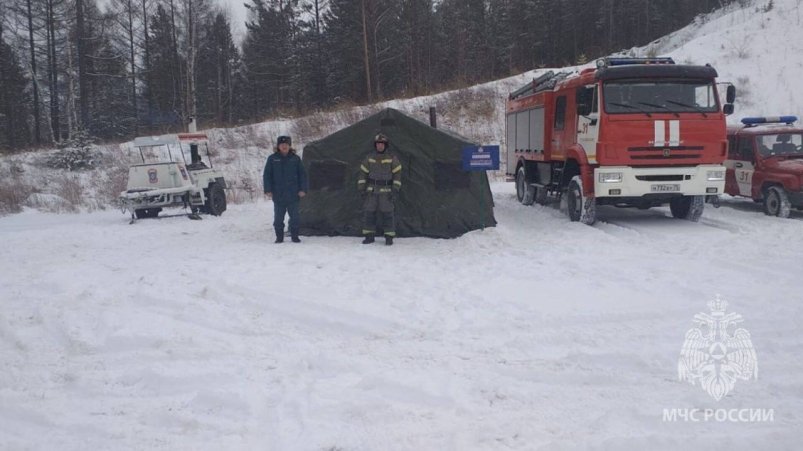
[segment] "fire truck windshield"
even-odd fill
[[[645,81],[644,79],[624,79],[607,81],[604,85],[603,95],[605,111],[610,114],[621,114],[638,112],[653,113],[686,113],[695,112],[703,114],[718,112],[718,107],[714,84],[709,80],[666,79]]]
[[[803,134],[799,133],[782,133],[776,134],[759,135],[757,138],[759,151],[763,157],[780,156],[798,156],[803,155]]]

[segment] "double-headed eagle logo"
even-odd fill
[[[727,302],[718,297],[708,303],[710,314],[704,313],[696,314],[693,321],[697,326],[686,333],[678,364],[678,373],[679,379],[695,385],[699,382],[701,387],[718,402],[734,388],[736,380],[747,380],[757,377],[757,362],[756,353],[751,340],[750,334],[746,329],[735,327],[744,321],[741,315],[736,313],[726,313]]]

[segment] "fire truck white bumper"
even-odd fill
[[[612,167],[608,166],[594,169],[594,184],[596,197],[639,197],[647,195],[678,194],[689,196],[696,195],[718,195],[724,192],[726,168],[721,165],[700,165],[691,167],[668,167],[650,168]]]

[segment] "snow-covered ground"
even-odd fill
[[[307,237],[302,244],[272,244],[270,203],[264,202],[234,206],[222,216],[193,221],[178,217],[129,223],[118,211],[63,216],[32,211],[0,218],[0,363],[0,449],[33,449],[503,450],[600,449],[798,449],[803,417],[801,266],[803,215],[796,211],[789,220],[767,217],[753,203],[727,199],[721,209],[708,208],[700,224],[671,219],[665,209],[642,211],[603,208],[596,227],[570,223],[555,206],[519,206],[509,184],[494,184],[498,226],[450,240],[399,239],[394,247],[361,245],[356,238]],[[705,303],[719,293],[744,317],[758,355],[758,380],[738,381],[734,391],[718,402],[676,376],[679,351],[694,314],[708,310]],[[663,408],[774,409],[773,423],[663,422]]]

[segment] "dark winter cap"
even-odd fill
[[[279,145],[283,143],[290,145],[292,144],[290,136],[279,136],[277,140],[277,145]]]

